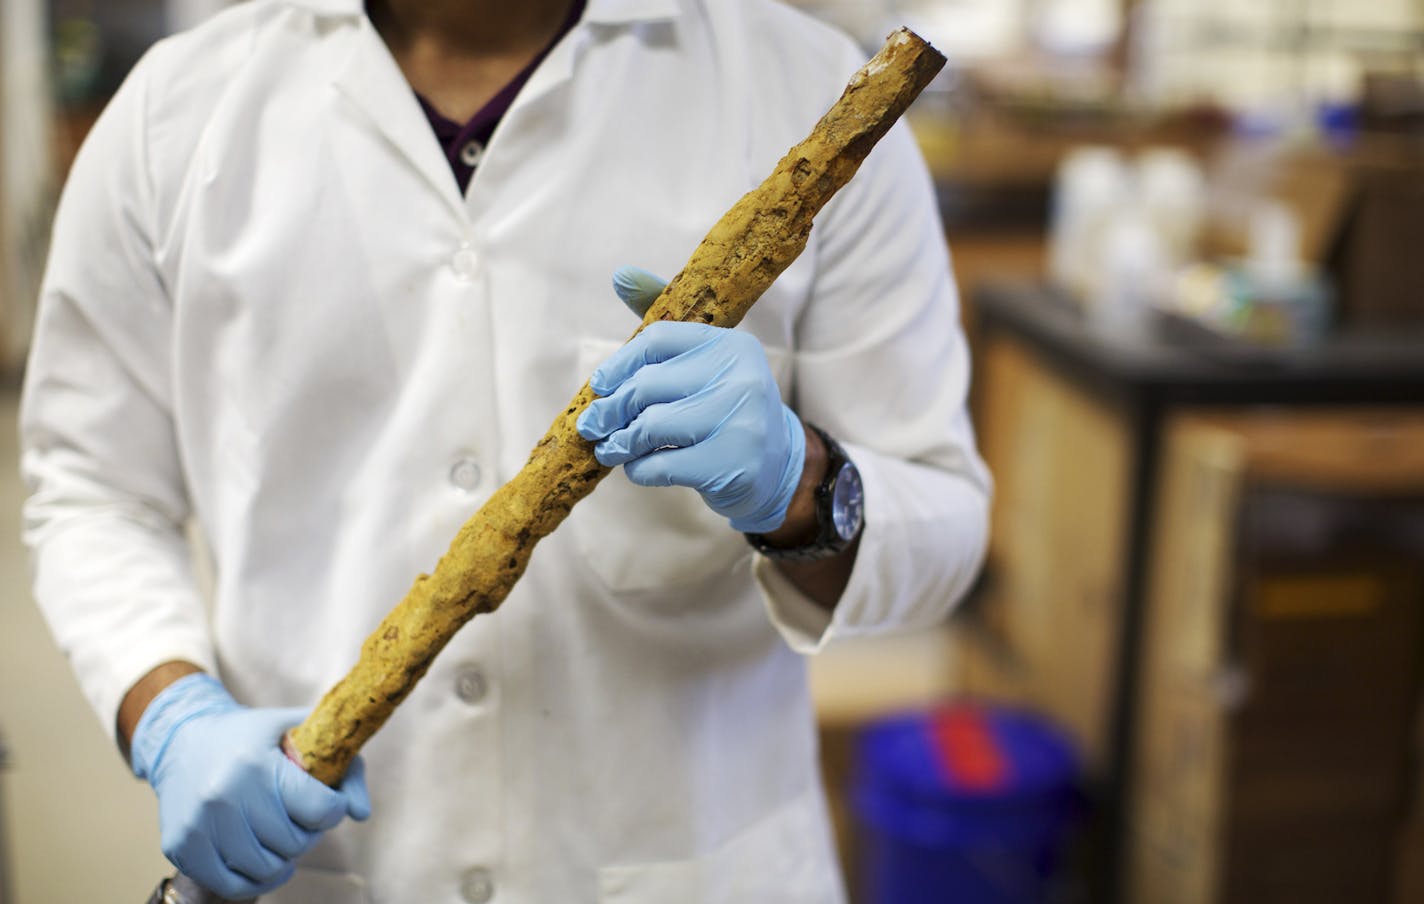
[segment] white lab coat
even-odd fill
[[[309,705],[352,664],[364,636],[444,550],[461,522],[518,467],[570,395],[636,324],[608,287],[610,272],[628,262],[671,276],[722,211],[759,180],[832,102],[864,55],[829,29],[765,0],[591,0],[585,18],[542,64],[501,125],[463,198],[401,72],[354,0],[253,0],[151,50],[114,99],[80,152],[61,203],[23,401],[23,469],[33,493],[24,512],[38,599],[106,728],[130,685],[158,662],[183,658],[215,670],[244,703]],[[821,217],[808,248],[744,322],[763,342],[789,403],[844,442],[864,476],[867,522],[852,580],[831,619],[796,593],[690,490],[635,488],[617,471],[541,547],[501,611],[468,624],[366,751],[375,818],[333,831],[271,902],[555,902],[825,904],[843,899],[817,780],[815,730],[801,656],[833,640],[940,621],[971,579],[984,547],[988,482],[963,411],[968,365],[930,183],[907,130],[896,128]],[[193,581],[182,525],[200,524],[217,577],[210,619]]]

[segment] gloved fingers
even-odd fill
[[[616,431],[595,446],[595,455],[604,466],[625,465],[659,450],[692,448],[708,439],[726,420],[725,412],[714,409],[716,404],[707,398],[715,393],[701,393],[671,402],[649,406],[625,427]],[[704,451],[696,460],[697,479],[703,483],[710,473],[721,469],[728,463],[717,461]],[[690,474],[675,482],[679,485],[698,485]],[[691,468],[695,462],[689,460],[686,464]]]
[[[212,814],[213,834],[222,862],[233,872],[259,886],[271,886],[289,872],[290,860],[265,846],[254,832],[253,821],[262,819],[256,807],[219,805]]]
[[[288,811],[280,789],[283,767],[280,763],[272,762],[272,797],[248,808],[247,817],[253,835],[262,847],[287,860],[295,860],[307,852],[320,837],[320,832],[309,829],[297,823]]]
[[[316,832],[328,830],[338,824],[346,814],[348,806],[347,797],[340,792],[327,786],[301,769],[283,755],[279,754],[280,761],[274,764],[275,771],[274,782],[281,803],[293,823],[302,828]]]
[[[612,278],[614,291],[626,306],[641,320],[666,286],[666,281],[644,269],[631,266],[624,266],[615,271]]]
[[[229,879],[227,888],[210,888],[210,890],[219,893],[224,900],[248,900],[268,893],[289,882],[295,872],[295,864],[287,861],[282,869],[266,879],[256,880],[229,869]]]
[[[776,529],[784,522],[787,510],[799,485],[805,463],[805,430],[799,417],[790,409],[783,406],[782,415],[787,447],[782,467],[777,475],[772,492],[765,494],[760,503],[738,507],[718,507],[729,518],[732,529],[746,533],[767,533]]]
[[[701,346],[720,340],[729,330],[704,324],[660,321],[649,326],[620,348],[596,369],[590,380],[591,387],[598,396],[607,396],[616,390],[628,379],[646,365],[664,362]]]
[[[713,510],[729,519],[734,530],[752,533],[766,533],[780,526],[799,484],[805,456],[804,431],[795,413],[783,408],[783,424],[786,430],[785,451],[775,453],[773,471],[757,450],[776,444],[759,432],[740,429],[733,418],[720,426],[715,435],[691,446],[673,449],[659,448],[623,464],[625,474],[631,482],[645,486],[682,485],[698,490]],[[656,434],[645,443],[659,442]],[[632,426],[637,426],[654,408]]]
[[[368,818],[372,809],[365,781],[364,760],[359,757],[353,761],[340,787],[330,794],[311,795],[312,789],[299,779],[315,780],[299,770],[282,755],[280,762],[275,762],[273,779],[281,806],[255,808],[249,817],[253,833],[262,846],[288,860],[296,860],[315,845],[324,830],[334,827],[346,814],[360,821]],[[314,825],[304,825],[302,820],[316,820]]]
[[[254,897],[270,889],[259,887],[259,884],[240,874],[227,865],[214,845],[205,837],[179,851],[164,851],[168,858],[180,871],[203,887],[227,900],[241,900]]]
[[[364,760],[358,756],[351,763],[338,791],[346,800],[346,812],[349,817],[357,821],[364,821],[370,817],[372,810],[371,802],[366,782]]]
[[[705,448],[687,447],[656,450],[624,464],[624,471],[629,480],[636,484],[649,487],[666,486],[686,486],[706,492],[716,489],[725,489],[725,482],[730,475],[720,474],[714,476],[715,486],[711,488],[707,487],[708,471],[708,456]]]
[[[580,415],[576,426],[581,436],[590,441],[602,440],[629,426],[645,411],[654,406],[677,402],[705,391],[718,377],[718,362],[691,355],[674,360],[642,367],[606,397],[594,399]],[[616,463],[604,461],[608,465]]]
[[[283,814],[269,813],[259,817],[254,815],[252,829],[260,844],[267,850],[286,861],[295,861],[308,852],[321,837],[321,833],[308,830],[297,825]]]

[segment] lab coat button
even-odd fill
[[[459,154],[460,161],[466,166],[472,168],[477,167],[485,151],[485,146],[476,140],[471,140],[462,147]]]
[[[468,246],[462,246],[454,255],[451,261],[451,265],[458,279],[464,282],[472,281],[477,274],[479,261],[478,256],[473,249]]]
[[[457,488],[466,492],[472,492],[478,487],[481,481],[481,470],[478,463],[472,458],[463,457],[456,460],[451,467],[449,478],[451,484]]]
[[[456,696],[462,701],[471,705],[479,703],[486,695],[488,688],[488,684],[480,669],[470,667],[460,672],[456,679],[455,690]]]
[[[488,870],[481,868],[474,868],[466,872],[461,879],[460,892],[463,899],[470,904],[485,904],[493,899],[494,893],[494,887],[493,880]]]

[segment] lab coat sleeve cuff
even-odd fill
[[[885,499],[881,473],[870,454],[850,452],[860,471],[867,501],[867,514],[856,555],[856,564],[836,606],[832,609],[825,608],[801,593],[777,567],[775,561],[759,554],[753,558],[753,576],[773,625],[793,650],[804,655],[813,655],[822,651],[834,641],[875,632],[860,624],[853,611],[864,606],[859,601],[874,595],[871,586],[874,570],[866,564],[875,560],[885,539],[884,525],[877,525],[873,517],[873,499]]]
[[[203,603],[192,583],[186,560],[186,546],[180,534],[134,515],[109,514],[47,521],[27,535],[33,548],[34,592],[59,645],[69,659],[84,694],[112,740],[116,734],[115,720],[123,698],[144,675],[163,662],[185,661],[216,674],[213,644],[203,614]]]
[[[810,655],[821,651],[830,642],[834,620],[834,610],[829,610],[813,601],[800,592],[780,571],[773,560],[757,553],[753,562],[753,575],[766,607],[771,622],[789,646],[798,653]]]
[[[752,563],[753,576],[773,625],[795,652],[815,655],[840,640],[927,627],[944,621],[979,569],[987,528],[987,490],[977,473],[941,473],[886,458],[862,447],[844,446],[860,471],[865,493],[865,520],[851,575],[833,610],[828,611],[800,593],[770,559],[758,555]]]

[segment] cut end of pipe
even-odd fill
[[[296,765],[306,771],[307,769],[302,757],[292,739],[292,733],[289,731],[283,735],[281,742],[281,748],[284,754]]]
[[[926,86],[947,62],[943,54],[907,27],[902,26],[889,34],[884,45],[850,80],[849,87],[854,89],[875,78],[891,66],[891,58],[907,52],[917,54],[919,58],[916,67],[921,74],[915,90],[916,94]]]

